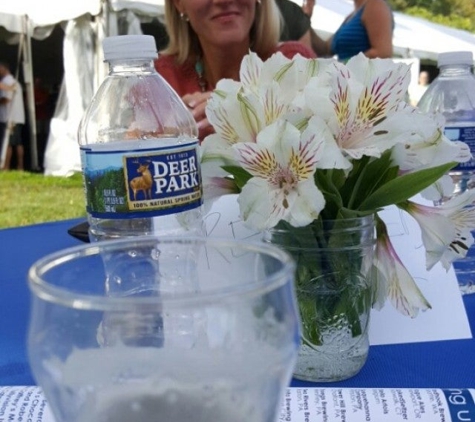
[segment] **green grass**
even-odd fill
[[[86,216],[85,208],[84,193],[82,185],[82,176],[78,173],[70,177],[64,177],[46,176],[36,173],[14,171],[0,172],[0,228],[16,227],[45,222],[61,220]]]

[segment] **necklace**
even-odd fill
[[[202,92],[205,92],[207,89],[207,83],[204,77],[204,68],[202,60],[199,58],[196,63],[195,66],[195,70],[198,76],[198,83]]]

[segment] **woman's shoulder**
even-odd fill
[[[155,60],[155,67],[159,72],[162,71],[171,71],[169,70],[175,71],[179,70],[182,66],[183,65],[179,65],[176,59],[176,55],[164,54],[160,53],[158,59]]]
[[[390,15],[392,11],[392,10],[388,3],[384,0],[367,0],[363,7],[361,8],[364,16],[368,15],[381,14],[385,14]]]
[[[384,0],[368,0],[365,4],[363,12],[361,16],[361,20],[365,26],[371,25],[376,26],[376,25],[381,26],[382,24],[386,25],[390,25],[394,28],[394,19],[392,10],[388,3]]]
[[[279,43],[276,49],[276,52],[281,52],[284,56],[288,58],[292,58],[296,55],[299,54],[304,57],[309,58],[315,58],[316,56],[315,52],[311,49],[305,45],[297,41],[287,41]]]

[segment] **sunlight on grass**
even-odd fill
[[[14,171],[0,172],[0,228],[14,227],[86,216],[82,176],[78,173],[70,177],[57,177],[34,173]]]

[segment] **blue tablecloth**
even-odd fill
[[[27,283],[27,273],[30,266],[39,258],[54,251],[82,243],[68,234],[67,230],[82,220],[68,220],[0,231],[0,385],[28,385],[35,384],[28,366],[26,348],[26,333],[29,315],[30,298]],[[292,386],[366,387],[475,388],[475,339],[384,346],[371,346],[367,363],[358,375],[343,382],[327,384],[317,384],[293,380]],[[470,321],[472,332],[475,332],[475,295],[464,297],[464,301]]]

